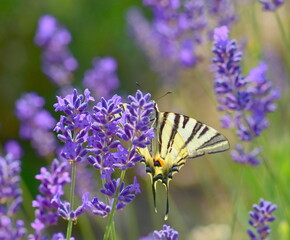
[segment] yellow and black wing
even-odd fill
[[[186,160],[189,159],[204,155],[206,153],[215,153],[224,151],[229,149],[229,142],[224,136],[214,129],[194,119],[184,115],[168,112],[159,112],[156,103],[155,105],[154,123],[155,133],[155,139],[153,140],[148,148],[140,148],[139,151],[144,158],[144,162],[146,165],[146,171],[151,177],[155,210],[156,208],[156,182],[161,181],[165,186],[168,194],[169,181],[171,180],[174,173],[178,172],[185,163]],[[166,212],[165,219],[167,219],[169,209],[168,196],[167,197]]]

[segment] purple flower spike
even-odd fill
[[[60,154],[66,159],[70,161],[80,162],[87,153],[87,149],[83,146],[86,143],[91,126],[91,116],[87,109],[90,101],[94,101],[94,98],[90,96],[90,92],[87,88],[83,94],[78,94],[78,92],[75,88],[73,94],[68,95],[64,98],[60,97],[57,97],[58,103],[54,104],[55,111],[61,111],[66,115],[61,115],[60,120],[55,126],[54,131],[59,132],[58,137],[65,144]]]
[[[119,210],[123,209],[129,202],[133,201],[137,194],[141,192],[139,184],[137,183],[136,176],[134,179],[134,183],[126,186],[124,182],[120,183],[120,179],[118,178],[117,180],[113,179],[108,179],[106,183],[104,184],[104,188],[99,191],[110,198],[108,200],[109,204],[106,204],[98,199],[99,198],[94,198],[94,199],[88,202],[88,206],[92,212],[93,214],[105,217],[109,215],[112,209],[114,198],[117,197],[117,200],[116,209]],[[118,191],[118,196],[117,194]]]
[[[178,240],[178,232],[174,230],[174,229],[167,225],[163,225],[163,229],[159,231],[155,231],[151,234],[149,236],[140,238],[139,240],[172,240]]]
[[[35,36],[35,43],[43,49],[42,62],[43,66],[42,67],[43,72],[49,77],[52,82],[60,86],[65,84],[69,84],[73,79],[72,73],[77,69],[78,65],[77,61],[72,55],[66,46],[71,42],[71,36],[67,29],[60,25],[54,17],[50,15],[43,15],[39,20],[37,32]]]
[[[14,140],[11,140],[5,143],[5,152],[10,154],[12,155],[14,159],[20,159],[23,155],[23,151],[21,147],[18,142]]]
[[[89,202],[89,207],[92,212],[94,215],[98,215],[104,217],[108,216],[111,211],[111,206],[104,203],[97,198],[95,198]]]
[[[44,98],[40,97],[34,92],[24,94],[21,98],[16,101],[15,108],[15,113],[21,123],[20,130],[20,138],[27,140],[31,140],[31,145],[36,149],[37,153],[41,156],[49,156],[55,152],[56,148],[56,141],[55,136],[50,132],[55,124],[55,120],[47,110],[43,109],[45,102]]]
[[[22,200],[22,192],[20,188],[20,181],[21,163],[19,159],[21,149],[19,145],[14,141],[10,141],[5,145],[6,151],[6,156],[0,155],[0,239],[23,239],[26,233],[26,229],[22,220],[14,220],[20,207]]]
[[[242,145],[241,144],[237,144],[236,146],[236,150],[231,151],[231,155],[234,161],[235,161],[242,164],[247,164],[252,166],[256,166],[260,164],[261,160],[258,156],[261,151],[262,150],[257,148],[252,151],[253,152],[247,153],[245,152]]]
[[[53,160],[50,170],[43,167],[41,170],[40,174],[36,175],[36,179],[40,180],[41,183],[38,189],[41,194],[37,195],[35,200],[32,203],[33,207],[36,207],[35,214],[35,221],[31,225],[34,230],[35,230],[35,234],[31,235],[31,239],[38,239],[41,235],[41,231],[47,226],[56,224],[58,221],[58,216],[57,212],[58,204],[52,200],[60,197],[63,193],[63,186],[70,181],[69,175],[67,171],[67,163],[61,163],[56,159]]]
[[[263,130],[267,128],[269,124],[267,118],[267,114],[274,111],[276,107],[274,103],[276,99],[280,97],[279,89],[272,86],[266,75],[267,65],[262,61],[257,67],[252,69],[247,77],[243,77],[241,65],[242,53],[239,49],[235,40],[229,40],[229,29],[225,26],[215,29],[214,38],[214,46],[212,50],[214,55],[212,59],[215,76],[214,77],[214,86],[219,104],[218,109],[227,113],[222,118],[222,126],[228,128],[236,128],[236,132],[241,141],[250,141],[259,136]],[[260,162],[257,156],[260,150],[255,150],[247,155],[239,145],[236,150],[232,154],[234,160],[241,163],[247,163],[255,166]]]
[[[89,194],[88,192],[82,195],[82,205],[78,206],[75,210],[72,210],[69,202],[66,201],[62,202],[59,195],[57,195],[53,198],[51,202],[54,206],[58,206],[58,211],[57,209],[59,216],[60,216],[66,220],[69,220],[76,221],[78,217],[82,215],[88,206],[88,200]]]
[[[104,184],[104,188],[100,190],[103,194],[108,196],[110,198],[118,197],[117,206],[117,210],[119,210],[123,208],[136,197],[136,194],[140,193],[140,187],[135,176],[134,181],[134,183],[126,186],[124,182],[120,183],[120,179],[114,180],[116,179],[109,180]],[[101,206],[97,200],[96,202],[96,207]],[[117,192],[118,189],[118,196],[116,196]]]
[[[144,0],[143,5],[148,6],[153,14],[152,21],[148,22],[142,14],[139,9],[132,9],[128,11],[127,20],[132,33],[135,38],[138,45],[145,53],[151,63],[152,68],[164,78],[171,80],[171,84],[177,82],[175,77],[181,69],[193,67],[201,61],[202,57],[199,50],[200,46],[203,44],[206,37],[212,38],[213,27],[224,25],[231,25],[237,20],[233,1],[229,0],[210,0],[206,1],[198,0],[165,0],[167,1]]]
[[[249,229],[248,231],[249,237],[250,235],[251,240],[263,240],[267,238],[267,237],[270,233],[270,227],[267,225],[276,219],[275,218],[272,214],[277,208],[277,206],[268,201],[266,201],[260,198],[259,205],[254,204],[253,207],[253,211],[250,211],[249,214],[251,218],[249,221],[250,225],[255,228],[256,232],[256,233]]]
[[[137,152],[137,147],[146,147],[154,136],[152,127],[151,126],[150,117],[153,110],[154,103],[150,101],[150,94],[144,94],[138,90],[135,97],[131,96],[128,96],[130,103],[127,104],[125,110],[122,106],[121,98],[116,95],[108,100],[102,99],[93,109],[92,120],[92,135],[88,139],[88,151],[95,154],[88,157],[88,161],[97,169],[101,170],[102,177],[110,176],[114,168],[119,168],[123,170],[132,167],[141,160],[141,156]],[[119,139],[129,143],[131,146],[130,151],[120,143]],[[113,149],[118,151],[108,151]]]
[[[94,96],[96,96],[98,100],[102,97],[106,98],[111,96],[112,95],[112,91],[116,90],[119,85],[119,80],[116,74],[117,68],[117,63],[115,59],[111,57],[106,57],[104,58],[95,58],[93,61],[93,69],[88,70],[85,74],[83,81],[83,85],[88,88],[93,90]]]
[[[63,233],[57,233],[53,234],[53,235],[51,240],[66,240],[66,238]],[[70,240],[75,240],[75,238],[73,237],[71,237]]]
[[[259,2],[263,5],[263,9],[266,11],[274,11],[279,7],[286,1],[283,0],[259,0]]]

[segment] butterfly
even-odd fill
[[[138,148],[138,152],[143,158],[142,162],[146,165],[146,172],[150,175],[152,186],[153,198],[155,211],[157,212],[156,203],[156,185],[159,180],[165,185],[167,195],[166,206],[165,220],[167,220],[169,211],[169,202],[168,197],[169,183],[172,179],[174,174],[178,173],[187,160],[201,156],[207,153],[209,154],[221,152],[225,151],[229,149],[229,142],[227,138],[211,127],[199,121],[184,115],[170,112],[161,112],[159,111],[156,103],[154,101],[154,110],[150,117],[154,131],[155,137],[147,148]]]

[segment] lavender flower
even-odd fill
[[[235,12],[233,1],[227,0],[212,0],[208,1],[194,0],[187,0],[183,1],[177,0],[160,1],[150,0],[144,0],[143,4],[151,9],[153,13],[153,17],[151,23],[147,22],[138,9],[133,9],[129,11],[127,17],[131,32],[135,38],[138,45],[147,55],[151,63],[153,70],[157,71],[163,78],[174,79],[175,77],[182,68],[194,67],[197,63],[201,61],[202,57],[198,52],[200,46],[208,36],[212,37],[212,28],[218,25],[229,25],[235,22],[237,18]]]
[[[119,86],[119,80],[116,74],[117,67],[117,63],[114,58],[110,57],[106,57],[104,58],[95,58],[93,61],[93,69],[86,71],[83,81],[83,85],[88,88],[92,90],[93,90],[94,95],[99,99],[102,97],[106,98],[111,96],[113,91]]]
[[[227,113],[222,119],[222,123],[223,127],[237,128],[237,134],[242,141],[249,141],[259,136],[263,130],[267,128],[269,124],[266,115],[275,110],[275,106],[274,102],[279,96],[279,90],[273,87],[271,82],[268,80],[266,75],[267,67],[265,63],[261,62],[256,68],[252,69],[247,77],[243,77],[240,62],[242,58],[242,54],[239,50],[235,40],[229,40],[229,32],[227,27],[225,26],[215,29],[214,40],[215,40],[213,50],[214,55],[212,60],[215,74],[214,85],[215,90],[219,103],[218,109]],[[235,161],[256,165],[259,162],[255,158],[257,154],[256,150],[247,156],[241,151],[241,147],[238,147],[237,152],[232,153]]]
[[[163,229],[159,231],[154,231],[153,234],[150,235],[146,237],[140,238],[140,240],[173,240],[178,240],[178,232],[174,230],[174,229],[167,225],[163,225]]]
[[[66,239],[64,235],[62,234],[64,233],[56,233],[52,236],[52,240],[65,240]],[[70,240],[75,240],[75,238],[71,237]]]
[[[141,156],[137,152],[137,148],[140,147],[145,148],[153,137],[153,131],[150,125],[150,115],[153,110],[153,103],[149,102],[150,96],[149,94],[143,95],[141,91],[137,91],[136,96],[129,96],[130,103],[127,105],[127,109],[120,115],[123,117],[115,117],[122,112],[121,103],[121,98],[116,95],[107,101],[103,98],[93,109],[94,112],[92,116],[93,120],[92,127],[92,134],[89,140],[88,146],[91,147],[90,152],[95,154],[88,157],[88,161],[97,169],[101,170],[103,176],[110,176],[114,168],[119,168],[123,170],[132,167],[141,160]],[[131,144],[131,149],[128,150],[125,146],[121,145],[119,139],[120,139]],[[110,148],[119,150],[115,152],[110,152]]]
[[[164,62],[164,57],[160,54],[159,41],[154,32],[149,22],[145,18],[142,14],[140,10],[136,8],[133,8],[128,11],[127,16],[127,20],[131,33],[135,39],[137,46],[143,51],[150,62],[150,65],[152,69],[165,79],[169,79],[172,84],[175,81],[177,73],[179,69],[179,62],[175,59],[167,58]]]
[[[67,116],[62,115],[54,130],[61,133],[57,135],[60,140],[65,143],[61,153],[62,157],[70,161],[74,161],[79,162],[86,155],[87,151],[83,146],[87,139],[88,135],[91,125],[90,115],[87,110],[89,101],[94,101],[94,98],[90,96],[90,91],[86,89],[83,96],[81,93],[80,96],[75,88],[73,95],[68,95],[64,98],[60,97],[57,97],[58,103],[54,104],[55,111],[63,111]]]
[[[143,95],[141,91],[138,90],[135,96],[129,96],[129,102],[124,110],[120,97],[116,95],[108,100],[102,99],[93,109],[92,120],[92,133],[88,140],[88,144],[89,152],[88,161],[93,167],[101,172],[101,177],[107,179],[100,193],[105,195],[110,199],[107,205],[98,198],[94,198],[90,203],[90,208],[94,214],[102,216],[108,216],[111,212],[113,207],[114,199],[117,199],[116,205],[116,209],[119,210],[125,207],[127,203],[131,202],[140,191],[136,178],[134,178],[134,183],[126,186],[122,179],[112,179],[112,173],[118,168],[124,171],[134,166],[136,162],[140,162],[142,158],[137,152],[137,148],[142,148],[146,147],[154,136],[151,126],[150,117],[153,110],[153,102],[150,102],[150,94]]]
[[[4,156],[0,154],[0,239],[21,239],[25,236],[26,232],[25,226],[23,221],[15,219],[17,213],[20,207],[22,200],[22,192],[19,185],[20,183],[20,179],[21,163],[18,157],[21,150],[19,145],[15,142],[9,142],[6,146],[7,154]],[[11,148],[11,144],[14,146]],[[13,152],[9,152],[10,149]],[[18,151],[13,151],[16,149]]]
[[[17,141],[13,140],[10,140],[6,142],[4,148],[5,148],[5,152],[11,154],[14,160],[15,159],[20,159],[23,155],[23,151],[21,147],[20,146]]]
[[[41,97],[35,93],[31,92],[32,93],[25,93],[21,98],[16,101],[15,108],[15,113],[21,123],[20,130],[20,138],[27,140],[31,140],[32,145],[40,156],[48,156],[54,153],[56,147],[56,143],[54,135],[50,132],[55,124],[55,120],[47,110],[43,109],[45,102],[44,98]]]
[[[270,227],[267,225],[276,219],[275,218],[272,214],[277,208],[277,206],[273,204],[269,201],[266,201],[260,198],[259,205],[253,204],[253,210],[255,211],[250,211],[249,214],[251,218],[249,221],[249,224],[254,227],[257,233],[256,234],[249,229],[248,232],[249,235],[251,240],[263,240],[267,238],[267,237],[270,233]]]
[[[70,182],[70,178],[66,169],[67,165],[66,163],[61,163],[56,159],[53,160],[50,170],[46,169],[45,167],[41,168],[40,174],[36,175],[36,179],[40,180],[41,183],[38,189],[41,194],[37,195],[36,198],[32,203],[33,207],[37,208],[35,211],[35,221],[31,225],[34,230],[35,230],[35,234],[30,236],[31,239],[37,239],[41,237],[41,231],[47,226],[56,224],[58,221],[58,215],[57,210],[59,206],[52,201],[56,196],[60,196],[64,194],[63,190],[63,186],[69,182]]]
[[[228,25],[226,26],[228,26],[234,23],[237,19],[237,15],[235,11],[234,4],[234,2],[230,0],[211,0],[207,1],[207,4],[209,15],[216,18],[216,26]]]
[[[237,144],[236,146],[236,150],[233,150],[231,153],[233,160],[239,163],[249,165],[256,166],[260,164],[261,160],[258,156],[261,151],[261,149],[260,148],[256,148],[249,153],[246,153],[244,150],[242,145],[241,144]]]
[[[78,65],[77,61],[72,55],[66,46],[71,42],[71,36],[67,29],[60,25],[54,17],[50,15],[43,15],[39,20],[37,32],[35,36],[35,43],[43,49],[42,62],[43,66],[42,67],[43,72],[49,77],[52,82],[60,86],[70,83],[73,79],[73,72],[77,69]]]
[[[91,210],[93,214],[98,215],[104,217],[108,216],[111,212],[113,204],[113,197],[117,197],[116,209],[119,210],[123,209],[127,204],[133,201],[136,196],[136,194],[140,193],[140,187],[136,179],[136,177],[134,177],[134,183],[126,186],[124,182],[120,182],[121,180],[119,177],[116,181],[115,179],[110,179],[104,184],[104,188],[101,189],[100,192],[105,195],[109,197],[109,204],[105,204],[105,203],[99,200],[99,198],[95,197],[94,199],[90,201],[88,205]]]
[[[259,0],[259,2],[263,5],[263,9],[266,11],[274,11],[284,3],[284,0]]]
[[[60,194],[56,194],[52,200],[51,202],[53,205],[58,207],[58,215],[65,219],[65,220],[69,220],[76,221],[78,217],[82,215],[88,206],[88,200],[89,194],[88,192],[82,195],[82,204],[79,206],[74,210],[71,209],[71,207],[70,203],[66,201],[62,202],[60,199]]]
[[[205,28],[207,24],[205,14],[204,4],[200,1],[185,1],[183,4],[179,1],[168,1],[164,4],[158,1],[145,1],[143,3],[152,9],[154,16],[152,23],[152,30],[159,43],[160,54],[165,58],[169,58],[180,63],[183,67],[190,67],[196,64],[199,59],[194,50],[194,46],[201,44],[201,33]]]

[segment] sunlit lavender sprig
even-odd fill
[[[61,97],[57,97],[58,102],[54,106],[56,111],[61,111],[65,113],[65,115],[61,115],[60,120],[56,125],[57,126],[53,129],[58,133],[57,137],[64,143],[64,147],[62,148],[61,155],[66,159],[71,162],[79,162],[86,155],[87,151],[84,145],[87,141],[88,133],[91,127],[91,117],[88,111],[88,104],[90,101],[94,101],[94,98],[90,96],[90,92],[87,88],[82,95],[77,93],[79,92],[75,89],[73,93],[74,94],[70,94],[63,98]]]
[[[77,61],[72,55],[68,48],[68,45],[71,41],[71,35],[67,29],[62,26],[58,23],[57,19],[50,15],[44,15],[39,19],[37,32],[35,36],[35,43],[42,48],[43,52],[42,57],[42,70],[49,78],[52,82],[59,86],[71,83],[73,79],[73,72],[77,69],[78,65]]]
[[[140,191],[139,185],[135,178],[133,184],[126,185],[124,182],[125,170],[133,166],[142,159],[137,150],[138,147],[146,147],[154,136],[151,126],[151,114],[153,110],[153,102],[150,101],[150,94],[143,95],[142,91],[137,91],[136,96],[129,96],[129,102],[124,108],[121,98],[116,95],[109,99],[102,98],[100,102],[94,106],[92,112],[88,107],[88,103],[95,100],[90,95],[89,90],[85,90],[83,94],[79,94],[75,89],[73,94],[68,95],[63,98],[58,96],[58,102],[54,106],[56,111],[62,111],[64,114],[60,116],[60,120],[56,125],[55,129],[58,133],[58,137],[64,144],[61,155],[72,164],[72,181],[75,181],[75,170],[76,164],[86,158],[91,165],[101,173],[103,188],[99,191],[108,198],[104,203],[98,196],[89,201],[89,193],[84,194],[82,200],[82,205],[75,210],[71,204],[71,198],[69,202],[61,200],[59,195],[55,195],[52,201],[58,208],[58,214],[69,221],[69,233],[66,237],[70,236],[73,221],[88,208],[96,215],[106,216],[110,215],[109,223],[105,235],[105,240],[109,237],[111,225],[115,210],[119,210],[125,207],[127,203],[131,202]],[[122,169],[121,176],[113,179],[112,174],[116,169]]]
[[[140,238],[140,240],[166,240],[178,240],[178,232],[174,230],[174,229],[167,225],[163,225],[163,229],[159,231],[156,230],[151,234],[149,236]]]
[[[253,207],[253,211],[250,211],[249,214],[251,218],[249,221],[250,225],[255,228],[256,232],[256,233],[249,229],[248,232],[249,235],[251,240],[263,240],[267,238],[271,231],[269,225],[269,223],[274,222],[275,218],[272,214],[277,208],[277,206],[269,201],[266,201],[262,199],[260,199],[259,204],[254,204]]]
[[[22,191],[20,188],[20,180],[21,164],[20,160],[21,156],[21,149],[19,145],[15,141],[11,142],[5,145],[6,155],[2,154],[0,156],[0,239],[21,239],[25,236],[26,232],[25,224],[22,220],[16,219],[17,213],[19,209],[22,202]]]
[[[93,61],[93,68],[89,70],[86,71],[85,74],[83,81],[83,86],[88,88],[92,90],[92,94],[94,95],[96,99],[100,99],[102,97],[107,98],[112,96],[112,92],[117,89],[119,85],[119,81],[118,77],[116,73],[117,69],[117,64],[116,60],[112,57],[106,57],[102,58],[95,58]]]
[[[93,109],[93,113],[92,134],[89,140],[90,153],[94,153],[87,158],[89,162],[95,169],[100,170],[101,176],[107,180],[100,192],[112,199],[117,199],[115,206],[117,210],[122,209],[127,203],[132,201],[136,194],[140,192],[139,185],[135,178],[133,184],[125,186],[123,181],[123,177],[116,179],[112,179],[111,175],[114,171],[114,169],[118,168],[125,172],[126,169],[132,167],[141,160],[141,156],[137,152],[137,147],[146,147],[154,136],[153,131],[151,127],[150,116],[153,110],[153,104],[150,100],[150,94],[143,95],[141,91],[137,90],[136,96],[128,96],[130,102],[126,105],[126,109],[123,109],[120,97],[116,95],[108,100],[103,99]],[[91,208],[94,214],[106,216],[111,212],[113,205],[113,200],[106,204],[96,197],[91,202]],[[121,145],[120,139],[124,140]]]
[[[45,104],[45,99],[33,92],[23,94],[21,98],[16,101],[15,108],[15,113],[21,123],[20,128],[20,132],[19,134],[21,138],[27,140],[31,140],[31,145],[37,152],[41,156],[46,157],[54,154],[57,146],[55,136],[51,132],[54,126],[56,121],[48,111],[43,108]]]
[[[40,173],[35,178],[41,181],[41,183],[38,189],[40,193],[36,197],[36,199],[32,202],[32,206],[36,208],[35,213],[35,220],[31,225],[35,232],[35,233],[30,235],[29,238],[31,240],[35,240],[42,239],[42,230],[49,226],[57,224],[58,220],[58,212],[59,204],[54,202],[53,200],[58,197],[58,198],[64,194],[63,188],[66,184],[70,182],[71,180],[67,171],[67,165],[65,162],[61,163],[56,159],[54,159],[51,165],[50,170],[42,166]]]
[[[282,5],[285,1],[283,0],[259,0],[259,2],[263,5],[263,9],[266,11],[274,11]]]
[[[279,96],[279,92],[278,88],[273,87],[266,75],[267,67],[263,61],[256,67],[252,69],[247,77],[243,77],[241,66],[242,53],[239,49],[235,40],[229,40],[229,29],[225,26],[215,29],[214,40],[213,54],[214,81],[214,87],[219,103],[218,109],[226,112],[222,119],[222,126],[226,128],[235,128],[238,136],[243,141],[251,141],[260,135],[262,131],[268,127],[269,123],[266,115],[276,109],[274,102]],[[233,154],[235,161],[242,163],[253,165],[257,165],[260,159],[256,158],[258,149],[255,150],[247,156],[240,145]],[[239,152],[243,154],[236,154]]]

